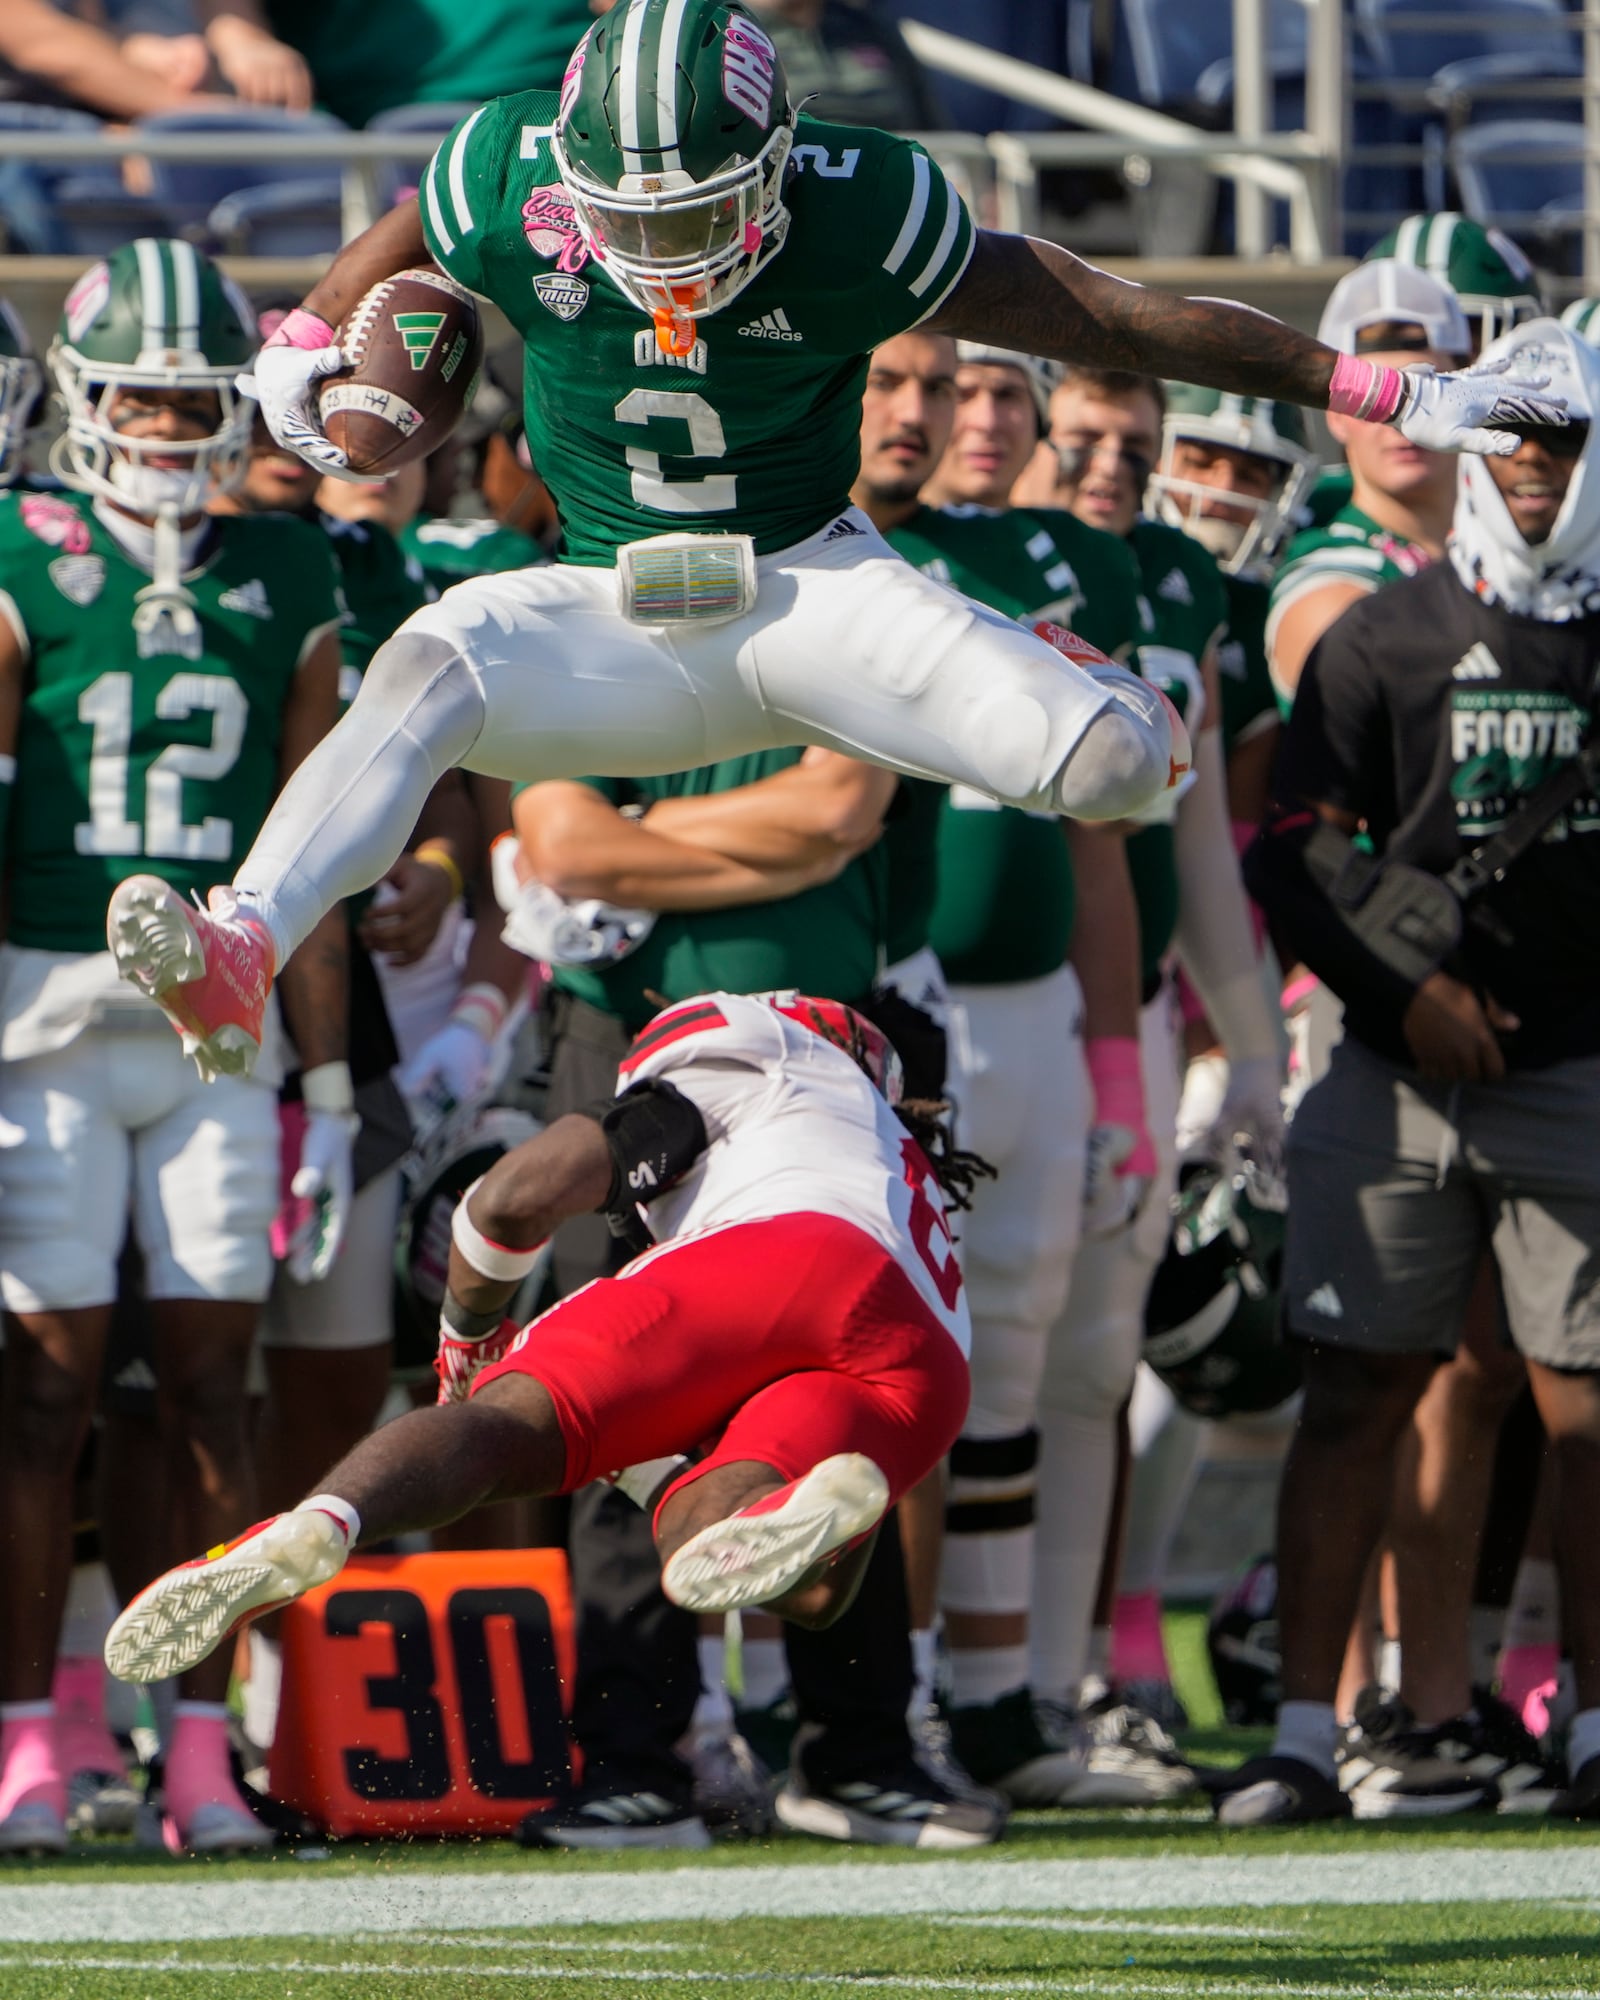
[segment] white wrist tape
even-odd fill
[[[303,1071],[301,1077],[302,1102],[308,1112],[347,1114],[354,1111],[354,1095],[351,1071],[345,1061],[331,1061]]]
[[[477,982],[463,989],[453,1004],[450,1019],[470,1027],[486,1044],[493,1041],[508,1014],[509,1004],[499,988],[487,982]]]
[[[481,1177],[468,1188],[456,1207],[452,1222],[452,1242],[477,1275],[496,1281],[514,1282],[526,1277],[537,1261],[544,1242],[524,1250],[496,1244],[481,1233],[473,1223],[468,1212],[470,1200],[481,1182]]]

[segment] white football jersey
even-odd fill
[[[965,1291],[938,1184],[924,1155],[873,1084],[845,1051],[757,997],[717,993],[684,1002],[657,1016],[640,1034],[620,1068],[619,1087],[648,1078],[668,1079],[700,1108],[709,1146],[685,1179],[640,1210],[658,1243],[733,1224],[801,1212],[827,1214],[860,1227],[896,1259],[935,1316],[967,1354],[972,1343]]]

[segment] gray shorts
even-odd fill
[[[1334,1049],[1330,1070],[1302,1100],[1289,1131],[1289,1206],[1284,1295],[1290,1332],[1326,1344],[1387,1353],[1454,1352],[1481,1254],[1490,1248],[1498,1265],[1513,1342],[1527,1358],[1567,1370],[1600,1370],[1600,1056],[1569,1061],[1538,1071],[1514,1073],[1497,1085],[1432,1086],[1347,1039]]]

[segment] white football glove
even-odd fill
[[[1275,1180],[1283,1175],[1284,1125],[1282,1109],[1283,1078],[1278,1062],[1265,1057],[1237,1061],[1230,1066],[1228,1082],[1214,1129],[1214,1136],[1253,1161],[1263,1174]]]
[[[409,1103],[415,1123],[424,1124],[441,1112],[470,1101],[484,1088],[490,1068],[491,1044],[466,1020],[452,1018],[430,1036],[414,1056],[394,1073],[396,1084]]]
[[[1142,1136],[1127,1124],[1099,1123],[1092,1126],[1087,1138],[1082,1223],[1084,1236],[1097,1240],[1110,1237],[1129,1225],[1139,1212],[1152,1184],[1152,1176],[1120,1171],[1139,1146]]]
[[[1412,444],[1430,450],[1512,456],[1522,440],[1500,426],[1514,424],[1560,425],[1566,421],[1566,398],[1541,394],[1548,384],[1549,376],[1515,376],[1508,373],[1512,356],[1503,356],[1454,373],[1438,374],[1426,365],[1404,370],[1405,398],[1391,421]]]
[[[315,384],[346,366],[342,351],[335,345],[313,350],[289,344],[264,345],[255,358],[253,373],[244,373],[235,378],[238,392],[255,399],[275,441],[323,473],[353,481],[362,477],[350,470],[344,453],[326,436],[317,407]]]
[[[304,1285],[326,1278],[339,1252],[348,1223],[353,1196],[353,1145],[361,1123],[355,1112],[308,1109],[299,1166],[291,1183],[291,1195],[303,1205],[290,1237],[285,1261],[291,1277]]]

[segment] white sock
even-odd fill
[[[696,1732],[710,1736],[730,1734],[733,1724],[733,1706],[726,1687],[726,1644],[723,1634],[701,1634],[697,1642],[701,1689],[693,1714],[693,1726]]]
[[[301,1502],[295,1511],[316,1511],[332,1517],[345,1531],[347,1548],[354,1549],[361,1533],[361,1518],[354,1506],[340,1497],[320,1492]]]
[[[1046,1402],[1039,1411],[1040,1448],[1037,1514],[1029,1606],[1028,1682],[1039,1696],[1072,1708],[1078,1704],[1081,1686],[1090,1666],[1094,1609],[1112,1503],[1116,1460],[1116,1411],[1068,1409]]]
[[[1028,1652],[1025,1644],[1005,1646],[961,1648],[951,1646],[949,1653],[951,1695],[954,1706],[989,1705],[1027,1686]]]
[[[1378,1651],[1377,1670],[1379,1683],[1385,1694],[1397,1693],[1401,1685],[1402,1656],[1400,1639],[1387,1637],[1382,1638]]]
[[[1495,1680],[1506,1614],[1501,1607],[1474,1604],[1470,1609],[1468,1635],[1470,1680],[1474,1687],[1492,1687]]]
[[[1336,1776],[1336,1749],[1339,1738],[1339,1727],[1332,1703],[1297,1700],[1284,1702],[1280,1705],[1272,1754],[1296,1759],[1315,1768],[1330,1780]]]
[[[1558,1643],[1560,1636],[1560,1600],[1558,1576],[1554,1562],[1524,1558],[1519,1565],[1510,1603],[1504,1615],[1504,1645],[1507,1649]]]
[[[250,1672],[243,1689],[243,1721],[245,1734],[251,1743],[264,1751],[270,1748],[274,1739],[282,1686],[282,1650],[279,1642],[253,1627],[247,1632]]]
[[[914,1679],[909,1711],[914,1715],[922,1713],[934,1703],[937,1672],[937,1634],[932,1628],[911,1630],[910,1638]]]
[[[1600,1755],[1600,1707],[1592,1707],[1580,1711],[1573,1716],[1568,1732],[1567,1753],[1569,1774],[1574,1780],[1588,1762]]]
[[[741,1707],[764,1710],[780,1699],[788,1687],[789,1679],[787,1661],[782,1641],[775,1638],[744,1640],[741,1652],[742,1680]]]

